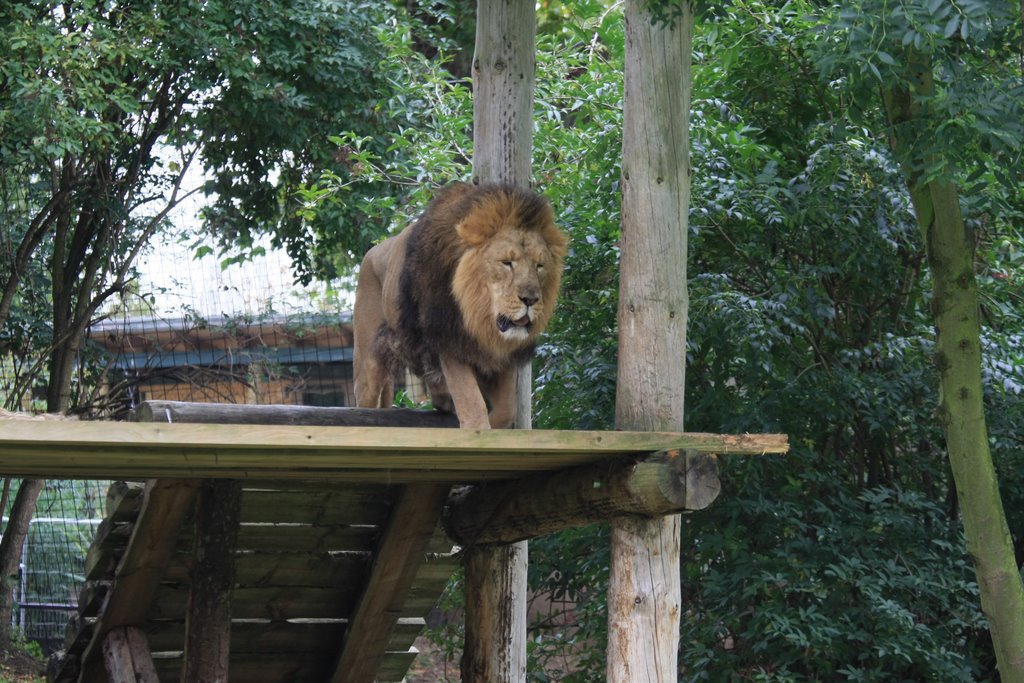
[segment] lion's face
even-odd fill
[[[554,226],[550,206],[545,203],[541,212],[527,216],[520,215],[519,207],[506,196],[499,195],[474,209],[456,228],[467,247],[457,265],[451,289],[460,307],[467,328],[482,345],[497,355],[533,344],[550,319],[556,302],[567,238]]]

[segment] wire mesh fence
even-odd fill
[[[352,406],[354,399],[352,381],[351,295],[344,283],[298,286],[286,255],[271,249],[244,261],[227,265],[211,255],[196,260],[192,247],[172,241],[155,249],[141,260],[138,289],[126,294],[90,330],[91,350],[102,365],[101,394],[116,416],[145,400],[174,400],[208,402]]]
[[[52,480],[48,482],[40,497],[22,549],[22,559],[17,583],[14,588],[15,606],[13,616],[14,624],[27,640],[39,642],[46,654],[62,647],[69,614],[77,608],[79,592],[84,584],[86,555],[104,511],[104,502],[109,481]],[[16,490],[20,482],[14,480],[10,489]],[[5,509],[4,524],[6,529],[7,518]]]

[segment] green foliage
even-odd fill
[[[1024,136],[1024,86],[1017,61],[1006,57],[1019,51],[1021,12],[1018,4],[1004,0],[918,0],[891,7],[883,0],[865,0],[828,8],[819,65],[825,75],[847,89],[854,103],[874,102],[878,86],[914,92],[917,121],[912,125],[899,125],[894,133],[906,141],[908,151],[903,160],[923,182],[933,177],[970,178],[968,195],[982,187],[975,184],[987,173],[1011,193],[1019,190],[1019,170]],[[922,71],[927,70],[936,83],[933,94],[921,90]]]
[[[369,242],[363,224],[368,216],[336,207],[322,211],[317,217],[302,214],[294,193],[325,169],[345,173],[345,158],[339,158],[326,133],[346,126],[366,135],[379,133],[389,123],[374,111],[373,103],[386,86],[376,68],[381,49],[378,38],[387,13],[380,3],[351,0],[306,0],[288,3],[242,2],[204,4],[202,33],[218,70],[215,92],[201,93],[204,106],[196,113],[196,137],[203,143],[202,162],[212,180],[205,189],[213,201],[204,212],[205,224],[228,246],[250,248],[259,234],[272,233],[276,245],[285,247],[306,281],[314,275],[334,275],[334,260],[343,254],[360,253]]]
[[[689,359],[687,374],[687,428],[697,432],[788,432],[795,451],[790,456],[723,460],[725,492],[713,506],[685,521],[682,675],[686,680],[981,680],[994,677],[991,654],[959,525],[940,433],[933,417],[935,386],[928,290],[919,237],[899,163],[889,152],[879,107],[854,106],[850,94],[877,77],[868,65],[854,75],[833,51],[851,49],[838,6],[750,1],[707,6],[694,41]],[[572,237],[559,310],[537,360],[536,426],[551,428],[611,428],[615,377],[623,27],[618,7],[543,3],[539,37],[534,169],[536,186],[551,198],[561,224]],[[355,180],[389,184],[395,198],[384,213],[397,228],[423,205],[431,184],[468,175],[470,92],[442,63],[415,50],[400,24],[390,34],[395,93],[379,105],[389,118],[411,124],[382,151],[355,133],[338,137],[356,171],[353,179],[329,179],[320,189],[359,206],[376,196]],[[986,142],[978,129],[971,144],[984,170],[964,206],[988,263],[984,270],[988,399],[1007,506],[1016,539],[1024,538],[1024,409],[1021,402],[1024,299],[1020,297],[1022,194],[999,184],[992,168],[1011,159],[1001,133]],[[530,584],[537,591],[575,599],[575,624],[537,623],[529,647],[532,680],[602,681],[605,634],[604,593],[609,565],[606,530],[596,526],[531,541]],[[1006,75],[1003,62],[986,72],[965,61],[961,77],[991,87]],[[872,7],[856,20],[866,28],[891,9],[917,15],[920,8]],[[972,7],[958,3],[959,24],[976,36]],[[991,111],[991,126],[1011,131],[1020,121]],[[951,78],[946,96],[963,107],[974,86],[957,93]]]
[[[684,603],[689,608],[682,635],[685,673],[681,680],[726,680],[725,671],[749,680],[780,681],[847,679],[977,681],[980,665],[969,656],[986,628],[977,606],[977,588],[959,529],[940,505],[917,493],[886,488],[866,489],[855,495],[814,472],[816,455],[804,449],[793,458],[811,471],[797,480],[779,463],[739,471],[727,466],[725,496],[735,499],[712,514],[700,513],[687,517],[684,548],[690,548],[684,571]]]

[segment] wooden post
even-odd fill
[[[476,44],[473,65],[474,105],[473,183],[500,182],[529,186],[531,177],[533,92],[535,79],[535,44],[536,28],[535,3],[530,0],[479,0],[477,10]],[[526,601],[527,545],[525,541],[513,545],[469,548],[465,557],[466,623],[465,646],[462,663],[462,680],[466,683],[477,681],[490,683],[524,681],[526,673]],[[532,380],[529,363],[520,368],[517,384],[517,428],[530,428]]]
[[[118,627],[107,634],[103,643],[103,655],[109,681],[116,683],[159,683],[146,637],[142,630],[136,627]]]
[[[670,24],[653,20],[647,0],[625,0],[626,46],[622,180],[622,231],[616,426],[621,429],[683,430],[685,336],[688,307],[686,276],[687,215],[689,199],[688,118],[690,103],[690,65],[692,6],[685,0]],[[680,518],[676,515],[653,520],[622,518],[612,523],[607,674],[608,682],[676,681],[681,598],[679,574]]]
[[[196,506],[195,541],[190,575],[191,583],[186,619],[184,662],[181,679],[183,683],[221,683],[228,680],[231,628],[231,597],[235,581],[235,552],[238,536],[242,485],[240,480],[226,479],[214,479],[202,482]]]

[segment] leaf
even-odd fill
[[[960,23],[960,18],[958,15],[954,15],[946,24],[943,30],[944,37],[949,38],[955,34]]]
[[[887,65],[892,66],[896,66],[896,60],[888,53],[884,51],[878,51],[876,54],[878,60]]]

